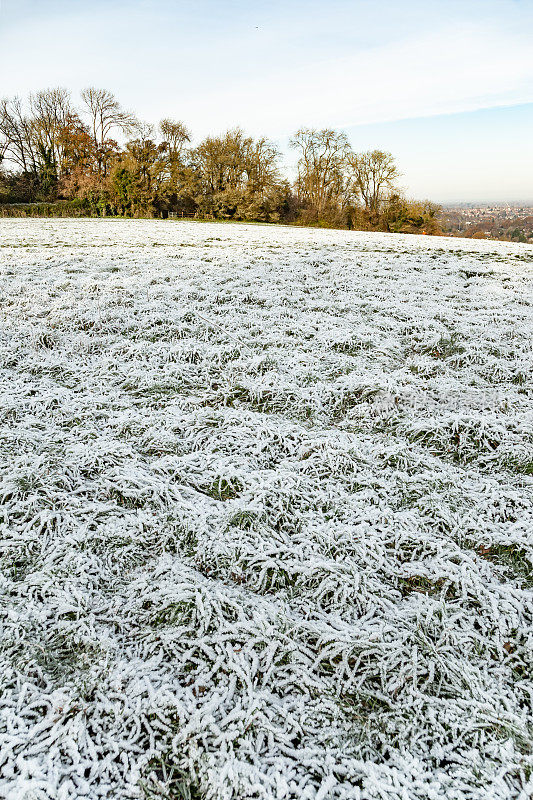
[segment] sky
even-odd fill
[[[124,106],[151,123],[166,115],[186,122],[196,139],[238,125],[252,135],[265,135],[278,142],[289,170],[295,156],[288,146],[290,134],[300,127],[332,127],[346,131],[356,151],[377,147],[389,150],[396,156],[406,194],[442,202],[489,201],[533,201],[533,0],[252,0],[51,0],[0,0],[0,96],[23,95],[44,87],[64,86],[76,94],[88,85],[112,89]]]

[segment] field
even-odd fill
[[[532,668],[533,660],[533,249],[528,245],[275,227],[158,221],[152,220],[0,220],[0,796],[12,800],[144,799],[157,800],[529,800],[533,792]]]

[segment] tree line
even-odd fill
[[[18,97],[0,100],[0,204],[5,213],[15,213],[27,203],[38,213],[65,214],[142,217],[177,215],[250,221],[279,222],[374,230],[439,233],[438,206],[427,201],[418,202],[405,199],[398,187],[400,175],[392,154],[378,150],[356,153],[344,133],[335,130],[302,128],[291,137],[290,146],[297,155],[296,177],[292,182],[282,173],[280,153],[275,143],[264,137],[254,138],[236,128],[193,145],[191,134],[183,122],[164,118],[157,127],[138,120],[135,115],[124,109],[110,90],[91,88],[82,91],[79,104],[74,106],[70,93],[63,88],[46,89],[30,95],[25,102]]]

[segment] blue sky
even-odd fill
[[[124,105],[151,122],[167,115],[185,120],[197,138],[238,124],[253,134],[264,133],[279,142],[289,163],[292,157],[286,147],[289,134],[301,125],[344,128],[357,149],[380,146],[396,154],[406,191],[413,196],[428,196],[440,201],[467,200],[533,200],[533,0],[327,0],[277,0],[246,2],[239,0],[128,0],[0,0],[0,95],[22,94],[46,86],[63,85],[76,93],[86,85],[106,86],[115,92]]]

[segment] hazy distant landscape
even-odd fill
[[[159,800],[428,800],[527,800],[533,791],[531,726],[533,465],[532,406],[533,253],[528,245],[297,228],[137,220],[7,220],[0,220],[0,380],[1,626],[0,653],[0,794],[10,800],[108,798]]]
[[[453,235],[474,238],[502,240],[533,244],[533,204],[513,203],[484,203],[483,204],[465,203],[458,205],[444,205],[438,215],[444,232]]]

